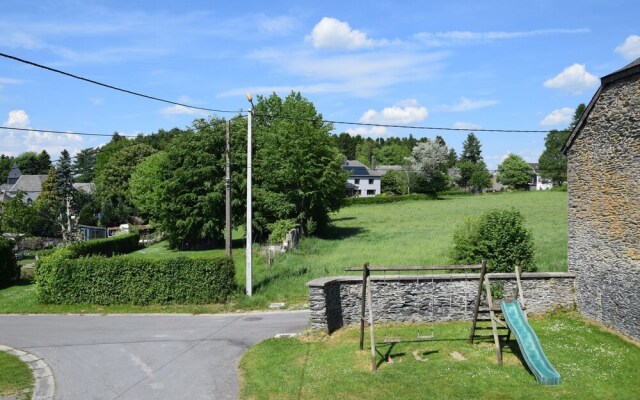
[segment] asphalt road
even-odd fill
[[[238,314],[206,315],[0,315],[0,344],[24,350],[43,358],[52,369],[56,385],[55,399],[73,400],[106,399],[114,400],[147,399],[238,399],[237,364],[245,350],[254,344],[280,333],[300,332],[307,327],[308,311]]]

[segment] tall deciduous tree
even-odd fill
[[[515,154],[511,154],[498,166],[498,182],[517,190],[526,189],[533,173],[531,166],[521,157]]]
[[[313,104],[298,93],[293,92],[284,99],[274,94],[268,97],[259,97],[255,108],[256,120],[256,147],[254,172],[256,187],[256,199],[255,216],[256,228],[259,233],[267,233],[271,224],[279,220],[292,219],[299,223],[305,232],[309,233],[316,227],[323,227],[328,221],[329,212],[338,210],[345,193],[345,185],[347,174],[342,168],[342,157],[330,136],[332,125],[322,121],[322,115],[317,112]],[[278,118],[278,116],[295,116],[295,119]]]
[[[448,148],[444,144],[429,141],[417,143],[408,159],[411,165],[412,169],[420,180],[415,184],[417,191],[428,193],[434,195],[438,192],[444,190],[448,184],[447,171]]]
[[[567,180],[567,161],[566,156],[561,152],[569,136],[579,121],[586,108],[585,104],[580,104],[576,109],[570,125],[567,130],[553,130],[548,133],[545,139],[545,149],[539,159],[539,166],[542,177],[551,180],[554,186],[562,185]]]
[[[40,174],[40,161],[38,155],[34,152],[24,152],[19,155],[15,158],[15,162],[19,168],[23,175],[35,175]],[[44,173],[49,169],[47,168]]]

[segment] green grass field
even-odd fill
[[[297,250],[277,257],[275,265],[269,267],[264,257],[258,255],[256,245],[253,266],[254,297],[247,297],[242,294],[245,286],[245,252],[243,246],[242,232],[235,232],[233,253],[239,294],[228,305],[178,306],[151,306],[147,307],[79,305],[60,306],[36,304],[33,285],[17,286],[0,290],[0,312],[215,312],[232,310],[265,308],[270,302],[285,302],[289,308],[304,308],[308,298],[306,283],[314,278],[347,274],[343,269],[348,266],[360,266],[365,262],[378,266],[451,265],[450,253],[454,228],[466,217],[476,215],[492,208],[517,207],[525,217],[528,227],[532,230],[535,243],[535,261],[539,271],[567,271],[567,192],[521,192],[491,194],[476,196],[458,196],[437,200],[418,200],[376,205],[348,206],[333,215],[331,225],[316,237],[305,238]],[[182,255],[189,257],[205,257],[225,254],[223,249],[181,252],[169,250],[165,241],[128,255],[132,257],[161,258]]]
[[[358,329],[347,329],[336,332],[330,336],[317,335],[283,339],[270,339],[255,346],[246,352],[240,364],[243,377],[242,398],[251,399],[523,399],[640,399],[640,382],[637,369],[640,364],[640,348],[583,320],[580,316],[570,313],[559,313],[530,321],[549,360],[562,377],[562,383],[557,386],[540,386],[524,364],[514,339],[503,352],[504,366],[497,366],[494,343],[468,344],[469,323],[435,324],[435,341],[415,341],[416,330],[430,331],[432,325],[390,325],[376,327],[378,372],[371,372],[371,359],[368,337],[363,351],[358,350]],[[384,334],[401,337],[403,342],[395,344],[383,343]],[[466,360],[453,359],[452,352],[460,353]],[[385,362],[390,356],[393,363]]]
[[[33,376],[28,366],[17,357],[4,352],[0,351],[0,399],[6,398],[13,399],[30,399],[33,391]]]

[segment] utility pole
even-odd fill
[[[225,251],[227,256],[231,258],[232,252],[232,234],[231,211],[231,161],[230,138],[230,121],[227,119],[226,130],[226,177],[225,181],[226,191],[226,205],[225,226],[226,230]]]
[[[246,293],[248,296],[252,296],[252,125],[253,107],[252,96],[249,92],[246,97],[251,104],[248,114],[248,127],[247,150],[247,194],[246,205],[247,209],[246,216]]]

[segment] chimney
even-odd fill
[[[372,170],[376,170],[376,161],[375,156],[372,155],[371,160],[371,165]]]

